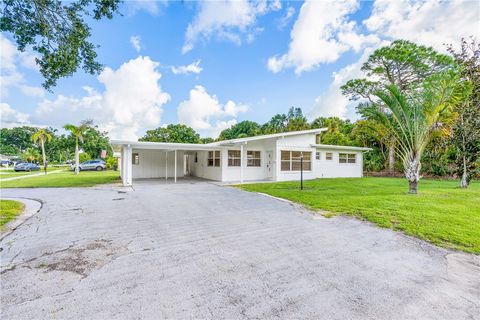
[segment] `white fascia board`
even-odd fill
[[[121,140],[111,140],[110,144],[114,147],[128,146],[128,145],[135,149],[142,149],[165,150],[193,150],[191,151],[200,150],[218,150],[219,148],[215,146],[204,144],[177,143],[150,142],[131,141]]]
[[[371,148],[362,147],[346,146],[335,145],[317,144],[311,144],[312,147],[326,149],[337,150],[356,151],[361,151],[363,152],[370,151],[373,149]]]

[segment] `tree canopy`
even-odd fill
[[[40,68],[40,72],[44,78],[43,87],[48,90],[55,86],[57,81],[63,77],[70,76],[81,67],[86,72],[90,74],[98,74],[102,69],[102,65],[96,60],[97,56],[96,50],[97,46],[90,42],[91,29],[85,20],[87,17],[96,20],[104,18],[111,19],[118,8],[120,0],[83,0],[71,1],[49,0],[3,0],[1,4],[0,31],[10,33],[17,44],[18,50],[23,52],[29,47],[40,56],[35,59]]]
[[[179,143],[200,143],[200,135],[191,128],[183,124],[171,124],[166,127],[160,127],[156,129],[151,130],[147,130],[145,135],[138,141],[162,142]]]

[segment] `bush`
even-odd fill
[[[79,162],[82,163],[86,161],[91,159],[91,156],[87,153],[80,153],[79,156]]]
[[[107,170],[115,170],[115,172],[118,168],[118,159],[112,156],[108,156],[105,161]]]

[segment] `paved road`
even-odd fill
[[[2,190],[3,197],[18,195],[45,201],[41,211],[1,241],[1,302],[3,319],[163,319],[294,319],[478,319],[480,311],[479,257],[440,249],[415,239],[353,219],[316,217],[287,203],[259,195],[203,182],[187,183],[172,185],[143,183],[127,193],[111,188]]]

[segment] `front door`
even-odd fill
[[[266,154],[266,171],[267,169],[266,175],[267,179],[272,179],[273,177],[273,152],[271,151],[267,151]]]

